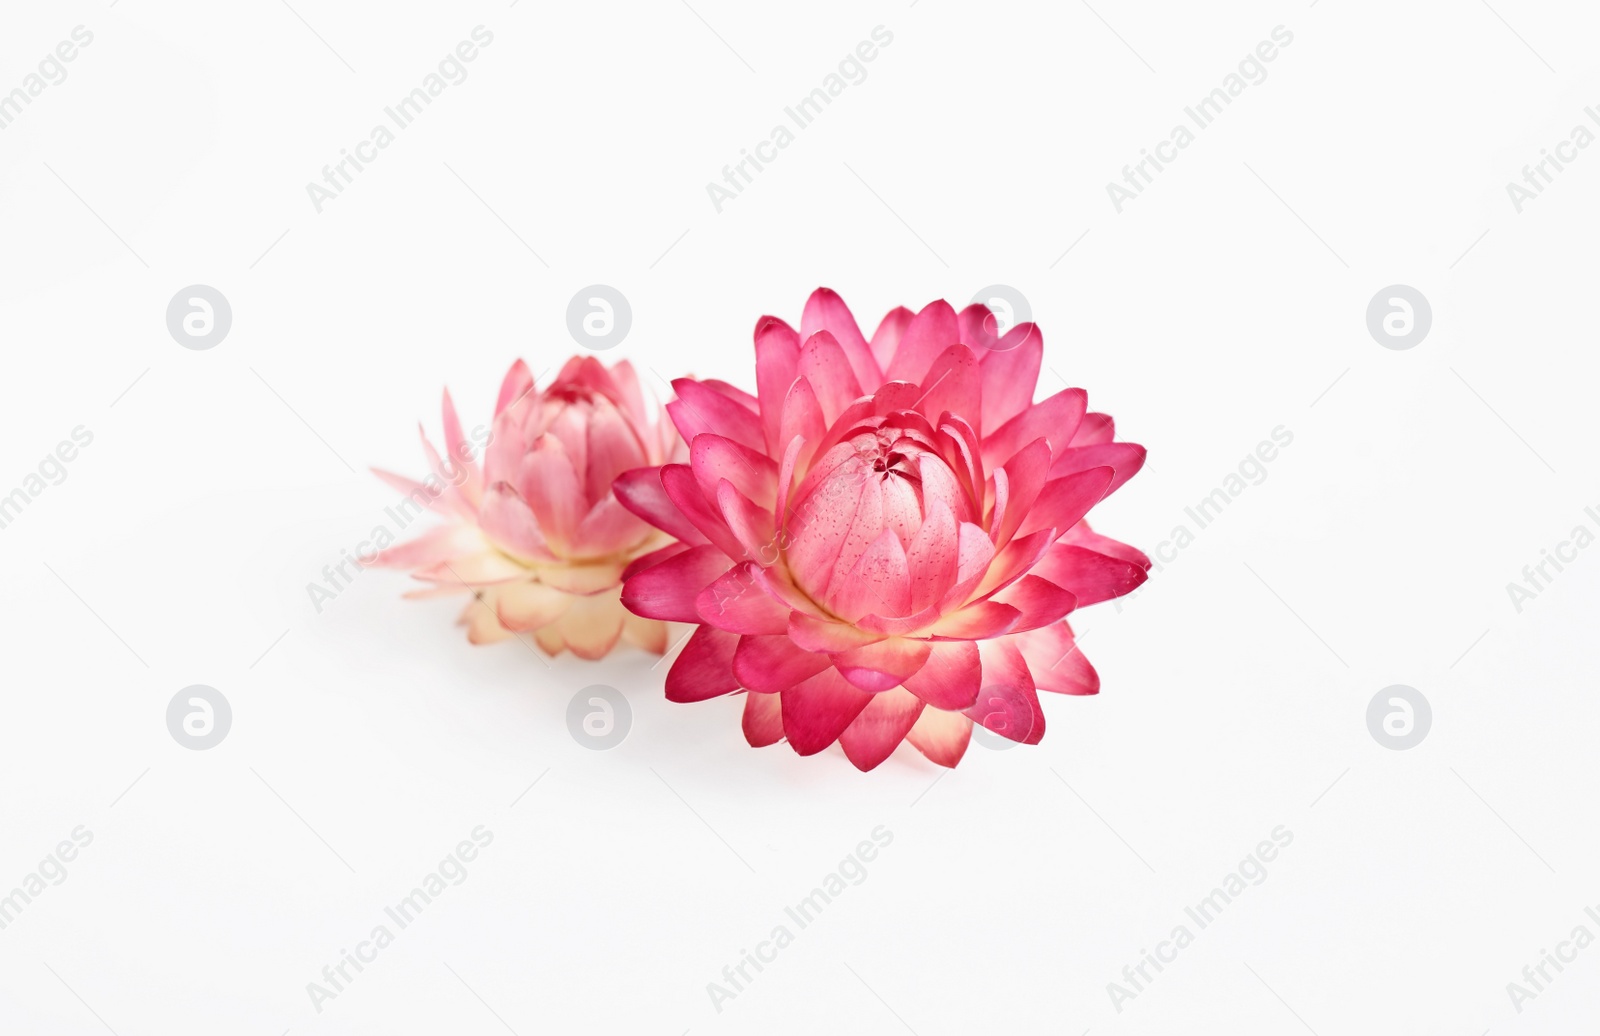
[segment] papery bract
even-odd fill
[[[374,472],[407,496],[399,511],[429,507],[450,520],[413,540],[381,551],[375,563],[408,570],[431,586],[406,594],[410,598],[469,592],[474,596],[459,617],[473,643],[488,643],[526,632],[552,656],[568,648],[583,658],[600,658],[623,638],[656,654],[666,650],[665,623],[628,613],[618,601],[622,574],[632,561],[668,539],[622,506],[612,491],[613,480],[622,471],[669,460],[678,437],[657,404],[647,402],[633,368],[625,360],[608,369],[593,357],[573,357],[542,392],[522,360],[514,363],[504,380],[479,465],[447,391],[443,398],[444,455],[422,438],[431,471],[421,483],[383,471]]]
[[[869,341],[839,296],[820,288],[806,304],[799,331],[770,316],[756,326],[757,395],[717,382],[677,381],[669,412],[689,446],[689,461],[629,472],[616,483],[621,503],[677,540],[630,566],[621,600],[638,615],[698,625],[666,678],[668,699],[689,702],[745,690],[744,735],[756,747],[784,739],[803,756],[838,742],[856,767],[876,767],[905,739],[936,763],[953,767],[966,750],[974,721],[1015,742],[1037,743],[1045,727],[1037,691],[1096,694],[1099,678],[1077,648],[1066,616],[1076,608],[1125,594],[1144,582],[1151,563],[1142,552],[1089,530],[1087,512],[1141,468],[1144,448],[1114,440],[1112,418],[1087,411],[1085,392],[1072,387],[1033,403],[1044,343],[1036,326],[1024,323],[997,337],[992,313],[979,304],[958,313],[944,301],[888,313]]]

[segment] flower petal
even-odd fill
[[[758,692],[781,692],[819,673],[831,664],[827,655],[802,649],[786,635],[768,636],[748,636],[742,636],[734,656],[733,667],[735,676],[743,686]]]
[[[701,621],[696,605],[700,593],[731,567],[727,556],[713,545],[700,545],[670,557],[655,566],[633,573],[624,584],[621,600],[630,611],[647,618],[697,623]]]
[[[928,635],[936,638],[954,640],[985,640],[1001,636],[1011,631],[1021,617],[1020,609],[993,601],[979,601],[942,617],[926,630]]]
[[[901,305],[891,311],[882,319],[869,344],[869,348],[880,370],[886,371],[907,329],[916,315],[909,309]]]
[[[854,685],[870,692],[881,692],[900,685],[917,674],[930,657],[933,648],[928,641],[895,637],[833,654],[830,659],[843,676]]]
[[[613,592],[592,596],[569,597],[570,604],[554,625],[566,644],[578,657],[590,660],[597,660],[605,656],[616,644],[621,636],[626,612]]]
[[[884,529],[862,554],[848,576],[841,581],[836,578],[832,588],[831,608],[837,614],[849,622],[869,613],[899,617],[911,611],[911,585],[907,557],[898,537],[892,529]]]
[[[980,426],[983,388],[979,373],[979,359],[967,345],[955,344],[944,350],[931,364],[921,383],[924,394],[917,408],[927,414],[953,413],[962,417],[975,427]]]
[[[800,647],[808,651],[831,653],[843,651],[883,639],[881,635],[864,631],[844,623],[814,617],[801,611],[792,611],[789,618],[788,636]]]
[[[559,439],[547,435],[540,438],[531,451],[522,458],[516,486],[519,494],[530,507],[546,540],[557,555],[570,554],[578,526],[589,509],[580,478]]]
[[[1098,693],[1100,685],[1099,676],[1077,645],[1070,625],[1065,620],[1018,636],[1017,641],[1038,689],[1073,695],[1090,695]]]
[[[707,626],[699,626],[690,637],[682,651],[674,661],[665,681],[666,699],[676,703],[696,702],[731,693],[740,687],[733,674],[732,661],[739,637]]]
[[[880,694],[876,694],[838,738],[848,759],[861,771],[870,771],[887,759],[904,739],[923,711],[924,705],[920,699],[899,688],[893,688]]]
[[[800,336],[783,321],[774,317],[764,316],[758,321],[755,332],[756,374],[762,424],[768,455],[775,455],[788,440],[779,434],[786,399],[796,378],[800,343]]]
[[[955,767],[964,754],[971,738],[972,722],[963,714],[929,707],[924,709],[906,737],[929,761],[947,767]]]
[[[886,371],[886,381],[908,381],[921,384],[936,358],[950,346],[960,342],[959,324],[955,310],[944,300],[935,300],[917,313],[907,326]]]
[[[818,288],[808,299],[802,315],[800,338],[804,342],[820,331],[827,331],[839,345],[850,364],[858,385],[864,388],[874,387],[882,381],[882,372],[848,307],[836,292],[827,288]]]
[[[849,405],[864,394],[845,352],[829,332],[821,331],[806,339],[802,348],[797,368],[797,376],[805,379],[814,391],[821,406],[825,421],[831,424],[844,412]]]
[[[696,608],[700,619],[711,626],[733,633],[752,635],[783,635],[787,633],[790,610],[768,594],[763,583],[757,580],[752,572],[760,566],[747,561],[729,570],[704,589],[697,597]]]
[[[495,409],[496,418],[509,408],[522,403],[530,396],[534,395],[534,379],[525,362],[518,358],[508,371],[501,385]]]
[[[1109,496],[1142,468],[1146,458],[1146,449],[1138,444],[1122,442],[1113,442],[1081,447],[1073,447],[1061,452],[1052,465],[1050,477],[1055,478],[1103,465],[1113,467],[1115,474],[1104,495]]]
[[[949,710],[965,709],[976,702],[981,688],[982,674],[978,645],[971,641],[931,642],[931,655],[918,672],[905,681],[904,688],[934,708]]]
[[[692,470],[704,495],[710,499],[716,496],[719,482],[726,480],[732,483],[745,497],[770,510],[775,503],[778,468],[772,459],[713,432],[696,436],[690,448]]]
[[[988,351],[981,355],[983,410],[982,432],[987,433],[999,428],[1031,405],[1042,365],[1043,335],[1033,323],[1021,323],[1012,328]]]
[[[1054,529],[1059,534],[1075,525],[1105,496],[1114,474],[1113,469],[1107,466],[1092,468],[1046,482],[1038,498],[1016,533],[1021,538],[1043,529]]]
[[[1048,441],[1054,453],[1061,453],[1073,437],[1086,411],[1087,397],[1083,389],[1069,388],[1023,410],[984,439],[982,449],[983,460],[987,465],[994,466],[1013,456],[1021,448],[1035,439],[1043,437]]]
[[[778,694],[748,693],[745,698],[742,727],[747,743],[754,747],[767,747],[783,739],[781,704]]]
[[[996,640],[979,644],[983,668],[983,685],[979,701],[964,711],[965,715],[992,732],[1019,743],[1037,744],[1044,734],[1045,718],[1036,693],[1033,678],[1019,648],[1009,640]]]
[[[802,756],[815,754],[832,744],[869,703],[873,695],[852,686],[834,668],[830,667],[780,694],[783,728],[791,746]]]
[[[1021,614],[1010,632],[1019,633],[1036,629],[1061,620],[1076,607],[1077,600],[1072,593],[1038,576],[1030,574],[995,594],[990,600],[1017,608]]]
[[[1070,544],[1056,544],[1034,568],[1034,573],[1075,594],[1080,608],[1127,594],[1145,582],[1148,577],[1147,568],[1136,563]]]
[[[660,467],[637,469],[625,472],[613,483],[613,493],[624,506],[647,522],[681,541],[691,544],[703,544],[708,540],[670,499],[662,483]]]
[[[692,379],[679,378],[671,384],[679,397],[666,408],[685,442],[692,444],[697,435],[712,432],[732,439],[758,452],[763,449],[763,437],[759,417],[749,408],[713,388]]]

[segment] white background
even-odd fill
[[[1594,631],[1600,550],[1585,552],[1518,613],[1505,588],[1600,505],[1594,473],[1593,242],[1600,149],[1586,151],[1519,215],[1505,189],[1600,102],[1593,12],[1573,2],[1094,3],[543,4],[161,3],[12,5],[0,41],[0,92],[11,89],[81,23],[95,40],[0,136],[4,247],[0,259],[0,493],[10,492],[79,424],[95,441],[0,536],[5,653],[0,892],[19,882],[79,824],[94,840],[0,935],[0,1029],[8,1033],[887,1033],[1575,1033],[1600,1010],[1600,948],[1589,948],[1519,1014],[1505,988],[1599,905]],[[439,387],[450,384],[469,426],[487,420],[502,371],[519,354],[541,371],[578,349],[566,331],[567,300],[592,282],[623,290],[635,319],[618,355],[670,378],[688,370],[754,388],[750,331],[763,312],[795,321],[814,286],[836,287],[869,326],[886,310],[1009,283],[1028,296],[1052,367],[1151,452],[1143,473],[1097,513],[1099,529],[1151,551],[1279,424],[1295,441],[1125,608],[1100,605],[1077,620],[1105,689],[1093,700],[1047,696],[1048,733],[1037,748],[973,749],[946,775],[907,749],[865,776],[834,750],[809,759],[743,744],[737,699],[669,706],[653,658],[626,650],[596,665],[465,643],[451,602],[401,602],[404,575],[370,571],[317,613],[305,586],[366,536],[395,497],[366,466],[421,474],[415,419],[437,432]],[[479,823],[495,841],[342,995],[315,1011],[306,989]],[[481,23],[494,43],[320,215],[304,190]],[[1294,43],[1120,215],[1105,188],[1281,24]],[[720,215],[704,190],[881,24],[894,42]],[[1147,989],[1117,1011],[1107,990],[1280,824],[1294,841]],[[720,1014],[706,991],[880,824],[894,842]],[[208,752],[182,748],[166,730],[167,701],[195,682],[216,686],[233,704],[232,732]],[[600,682],[629,694],[633,731],[611,752],[578,746],[564,722],[573,693]],[[233,329],[212,351],[180,349],[164,325],[169,298],[199,282],[231,300]],[[1369,299],[1399,282],[1432,301],[1432,332],[1408,352],[1379,347],[1365,327]],[[1398,682],[1431,700],[1433,729],[1418,748],[1392,752],[1367,732],[1368,700]]]

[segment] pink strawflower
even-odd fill
[[[657,405],[647,403],[632,365],[623,360],[609,369],[592,357],[572,357],[549,386],[539,392],[526,365],[519,359],[504,378],[479,469],[447,390],[443,398],[444,458],[421,436],[431,473],[420,483],[383,471],[374,472],[416,504],[428,506],[451,520],[413,540],[383,550],[374,563],[406,570],[433,586],[406,594],[412,598],[471,592],[474,597],[459,617],[473,644],[491,643],[526,631],[548,655],[570,648],[580,658],[599,659],[622,639],[659,654],[666,649],[666,629],[662,621],[630,615],[618,601],[622,573],[631,562],[668,539],[621,506],[612,492],[613,479],[622,471],[669,460],[677,437]]]
[[[996,339],[991,313],[977,304],[959,314],[944,301],[888,313],[869,342],[837,293],[819,288],[806,303],[799,332],[769,316],[756,326],[757,396],[716,381],[678,380],[668,411],[690,448],[690,462],[628,472],[615,485],[621,503],[678,540],[632,564],[621,600],[639,616],[698,624],[665,680],[668,699],[684,703],[745,690],[743,733],[754,747],[785,739],[803,756],[838,742],[857,768],[872,769],[906,739],[935,763],[954,767],[967,748],[974,721],[1016,742],[1037,743],[1045,726],[1036,690],[1096,694],[1099,677],[1078,650],[1065,616],[1075,608],[1126,594],[1144,581],[1150,562],[1140,551],[1092,532],[1083,520],[1090,508],[1140,470],[1146,451],[1114,440],[1111,417],[1086,412],[1086,393],[1073,387],[1034,404],[1043,336],[1027,323]]]

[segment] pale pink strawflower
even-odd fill
[[[784,739],[803,756],[838,742],[857,768],[872,769],[906,739],[933,762],[953,767],[966,751],[974,721],[1016,742],[1037,743],[1045,728],[1037,690],[1093,695],[1100,679],[1076,646],[1066,616],[1076,608],[1125,594],[1145,581],[1150,562],[1140,551],[1090,531],[1084,515],[1142,467],[1144,448],[1115,441],[1110,417],[1087,412],[1085,392],[1074,387],[1033,403],[1044,343],[1036,327],[1024,323],[997,339],[990,311],[975,304],[959,314],[945,302],[889,312],[869,341],[837,294],[820,288],[806,304],[799,333],[771,316],[756,325],[757,395],[717,382],[678,381],[668,410],[690,448],[690,461],[626,473],[616,483],[620,501],[677,540],[631,566],[621,599],[640,616],[698,624],[665,680],[668,699],[685,702],[745,691],[743,729],[749,743],[760,747]]]
[[[619,472],[669,460],[678,437],[658,405],[647,402],[634,369],[625,360],[608,369],[593,357],[573,357],[541,392],[523,361],[516,361],[504,379],[479,467],[447,390],[443,398],[444,456],[421,436],[431,473],[421,483],[383,471],[374,472],[419,504],[426,504],[449,520],[415,539],[383,550],[374,563],[407,570],[431,586],[405,595],[416,598],[467,592],[473,596],[459,617],[473,643],[483,644],[526,633],[549,655],[568,649],[582,658],[600,659],[622,639],[659,655],[666,647],[665,623],[631,614],[618,601],[622,573],[634,559],[661,546],[667,538],[620,505],[611,488]]]

